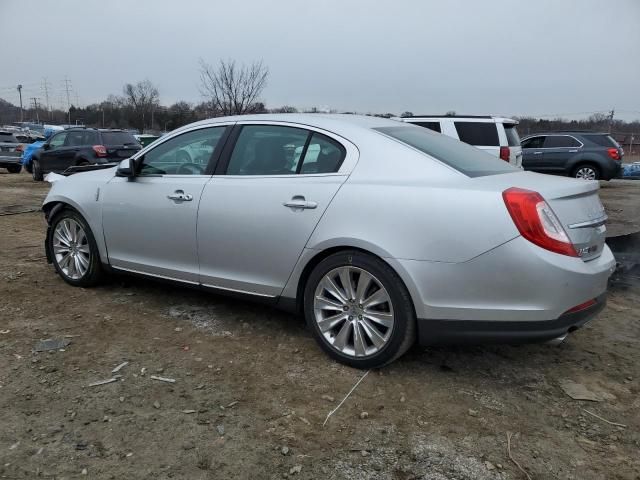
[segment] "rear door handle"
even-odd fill
[[[540,151],[537,151],[532,153],[535,155],[538,155],[544,153]]]
[[[569,153],[576,153],[579,151],[576,149],[571,149],[573,150],[569,150]]]
[[[290,200],[282,204],[286,207],[293,208],[310,209],[314,209],[318,206],[317,202],[310,201],[306,201],[305,196],[295,196]]]
[[[185,194],[183,190],[176,190],[173,194],[167,195],[167,198],[171,200],[178,201],[192,201],[194,197],[190,194]]]

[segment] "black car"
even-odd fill
[[[123,130],[84,128],[71,128],[55,134],[34,154],[31,167],[34,180],[41,181],[46,173],[52,172],[59,173],[72,166],[96,164],[113,163],[129,157],[141,149],[140,143],[129,133]]]
[[[528,136],[522,139],[523,159],[522,165],[524,169],[541,173],[564,175],[582,179],[595,180],[608,180],[621,176],[623,151],[619,144],[608,134],[604,133],[582,132],[554,132]]]

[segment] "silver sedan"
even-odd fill
[[[191,124],[163,137],[115,167],[75,174],[55,183],[43,205],[49,226],[46,241],[47,258],[68,284],[84,287],[97,284],[107,271],[126,272],[255,299],[303,314],[319,345],[333,358],[355,367],[368,368],[388,364],[415,344],[546,341],[563,337],[592,318],[604,306],[607,280],[616,262],[604,242],[606,216],[598,195],[598,183],[524,172],[473,147],[423,128],[389,120],[351,115],[301,115],[293,114],[217,118]],[[211,146],[206,161],[195,162],[180,153],[202,144]]]

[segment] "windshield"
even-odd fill
[[[379,132],[410,146],[436,159],[462,173],[470,177],[478,177],[506,173],[511,173],[519,170],[508,163],[479,149],[444,135],[438,134],[424,128],[406,125],[399,127],[383,127],[373,129]]]

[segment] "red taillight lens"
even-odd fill
[[[23,144],[19,144],[16,148],[15,151],[18,152],[23,152],[24,150],[24,146]]]
[[[510,148],[506,146],[502,146],[504,147],[500,147],[499,158],[505,161],[509,162],[510,158]]]
[[[93,147],[92,148],[98,157],[106,157],[107,153],[106,147],[102,145],[93,145]]]
[[[614,160],[620,160],[621,157],[620,156],[618,149],[612,147],[607,150],[609,156]]]
[[[539,193],[525,189],[511,188],[502,193],[506,207],[522,237],[549,251],[578,258],[578,253],[568,237],[561,223],[551,208]]]
[[[595,299],[592,299],[573,307],[565,312],[565,314],[574,313],[584,310],[588,308],[589,308],[597,303]]]

